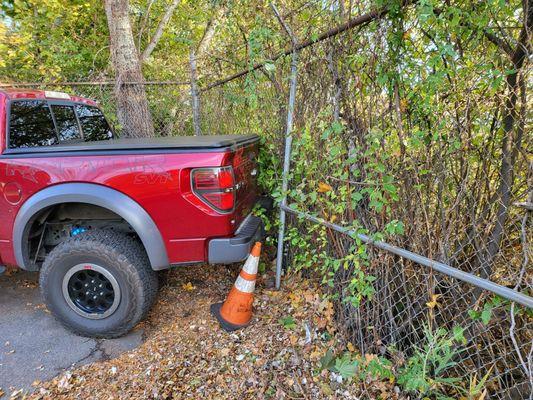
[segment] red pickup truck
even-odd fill
[[[169,137],[146,139],[117,139],[102,112],[94,101],[57,92],[7,89],[0,91],[0,266],[19,267],[28,271],[40,271],[40,287],[48,308],[67,328],[81,335],[96,337],[117,337],[129,331],[146,315],[157,295],[157,271],[178,265],[196,263],[233,263],[245,259],[252,245],[262,234],[261,220],[250,213],[257,200],[256,192],[258,137],[254,135],[233,136]]]

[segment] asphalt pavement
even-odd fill
[[[49,380],[71,368],[96,361],[114,358],[123,352],[130,350],[138,346],[142,341],[143,331],[138,329],[119,339],[105,340],[97,340],[77,336],[64,329],[50,314],[44,305],[38,287],[38,274],[19,271],[12,275],[0,275],[0,393],[4,392],[3,400],[9,397],[13,391],[22,389],[32,391],[32,382]]]

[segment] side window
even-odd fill
[[[78,104],[76,106],[76,110],[82,129],[85,142],[86,141],[95,141],[113,139],[113,133],[101,110],[96,107],[92,106]]]
[[[35,100],[19,100],[11,102],[9,124],[9,148],[21,148],[56,145],[58,141],[50,109],[45,101]]]
[[[74,106],[52,104],[51,107],[54,115],[60,141],[68,141],[77,139],[81,140],[81,134],[74,110]]]

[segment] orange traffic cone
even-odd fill
[[[253,293],[254,292],[261,248],[261,242],[256,242],[238,277],[227,298],[224,303],[216,303],[211,305],[211,312],[217,319],[223,329],[229,332],[246,327],[249,323],[252,317]]]

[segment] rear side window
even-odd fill
[[[9,142],[9,148],[22,148],[53,145],[58,143],[58,139],[56,133],[51,113],[49,108],[47,102],[38,100],[19,100],[11,102],[10,115]]]
[[[73,106],[64,105],[60,105],[52,104],[51,107],[54,115],[58,133],[60,141],[81,140],[81,134],[74,110]]]
[[[109,125],[102,112],[97,107],[78,104],[75,107],[82,128],[84,140],[89,141],[107,140],[113,138],[113,133]]]

